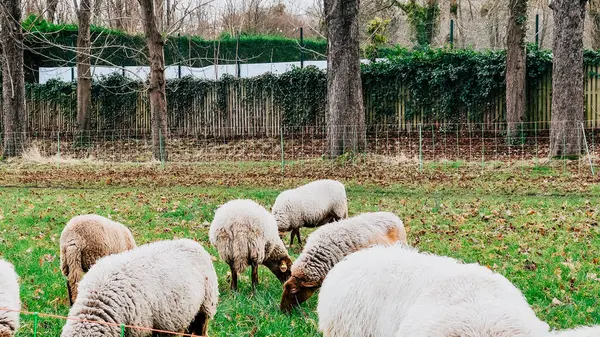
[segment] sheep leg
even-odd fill
[[[73,304],[73,297],[71,287],[71,285],[69,281],[67,281],[67,286],[68,294],[70,305],[71,307]]]
[[[301,246],[302,245],[302,241],[300,235],[300,229],[298,228],[296,228],[295,231],[296,236],[298,240],[298,242]]]
[[[231,276],[231,289],[235,291],[237,291],[238,287],[238,278],[237,271],[234,269],[233,264],[230,264]]]
[[[293,245],[294,238],[295,232],[295,231],[296,230],[292,229],[290,237],[290,246]]]
[[[193,335],[202,336],[207,336],[207,331],[209,320],[207,316],[204,312],[199,312],[194,319],[190,325],[188,329],[188,333]]]
[[[252,269],[252,285],[253,291],[255,290],[257,285],[258,285],[258,264],[256,261],[252,261],[251,263]]]

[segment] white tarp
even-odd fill
[[[240,77],[245,78],[260,76],[266,73],[272,73],[277,75],[292,70],[293,67],[300,67],[300,62],[278,62],[276,63],[268,63],[240,64]],[[237,66],[234,64],[226,65],[213,65],[201,68],[194,68],[185,66],[181,66],[181,77],[190,76],[201,79],[217,80],[226,74],[233,76],[237,76]],[[149,67],[143,66],[109,67],[105,66],[92,66],[91,69],[93,79],[97,80],[104,76],[114,73],[120,73],[129,78],[143,81],[147,79],[149,72]],[[77,74],[77,67],[52,67],[52,68],[39,68],[39,83],[43,84],[51,79],[55,79],[66,82],[76,80]],[[165,75],[167,79],[174,79],[180,76],[178,66],[167,66],[165,70]],[[320,69],[325,70],[327,66],[327,61],[305,61],[303,66],[314,66]],[[368,63],[368,60],[361,60],[362,63]],[[378,59],[379,62],[385,59]]]

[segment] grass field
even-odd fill
[[[73,216],[86,213],[97,213],[127,224],[140,244],[162,239],[191,238],[198,240],[216,257],[216,252],[209,246],[207,232],[215,210],[221,204],[234,198],[252,198],[269,209],[280,190],[312,179],[328,177],[341,179],[347,184],[350,214],[382,210],[395,212],[405,221],[410,243],[422,250],[459,258],[469,262],[479,262],[504,275],[521,289],[538,315],[556,329],[579,325],[600,324],[600,229],[599,225],[600,193],[596,178],[579,175],[575,166],[565,172],[562,166],[489,168],[484,172],[466,169],[462,163],[427,166],[423,173],[391,164],[363,165],[359,166],[316,163],[290,164],[283,178],[276,163],[256,164],[218,164],[187,166],[116,166],[38,165],[34,166],[0,165],[0,218],[0,256],[14,263],[21,278],[21,295],[24,310],[67,316],[68,310],[67,290],[59,266],[59,237],[64,224]],[[215,264],[219,276],[220,300],[217,314],[209,329],[210,336],[318,336],[316,310],[317,295],[288,317],[277,310],[282,288],[276,278],[264,267],[260,268],[260,284],[255,294],[251,294],[249,274],[242,276],[239,293],[233,293],[228,289],[227,266],[218,260]],[[43,317],[39,323],[38,336],[58,336],[64,321]],[[33,320],[32,316],[22,316],[22,326],[17,337],[32,336]],[[289,251],[295,258],[302,248],[296,244]],[[308,230],[302,232],[303,239],[309,234]]]

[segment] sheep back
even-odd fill
[[[549,327],[537,318],[520,291],[504,277],[476,264],[463,264],[453,258],[424,254],[400,244],[390,247],[374,247],[350,255],[331,270],[321,287],[317,310],[319,318],[319,330],[323,332],[325,337],[356,337],[361,336],[384,337],[390,336],[403,337],[452,336],[475,337],[493,336],[498,337],[518,336],[527,337],[544,337]]]
[[[136,244],[131,232],[127,227],[119,223],[98,215],[90,214],[73,217],[67,224],[61,233],[60,242],[60,263],[62,272],[68,280],[68,288],[71,302],[74,301],[77,295],[77,286],[84,272],[87,272],[96,261],[101,258],[109,255],[123,252],[135,248]]]
[[[387,212],[376,212],[374,213],[366,213],[319,228],[309,236],[302,252],[292,266],[292,276],[285,284],[280,306],[283,311],[289,311],[294,306],[307,300],[321,284],[330,270],[347,255],[365,248],[380,244],[393,244],[399,241],[406,242],[406,233],[402,222],[395,214]]]
[[[21,309],[20,294],[18,279],[18,276],[12,264],[4,260],[0,259],[0,308],[4,308],[18,311]],[[13,337],[19,327],[19,312],[0,310],[0,337]]]
[[[218,286],[216,273],[209,255],[199,243],[186,239],[170,241],[161,241],[141,246],[133,250],[103,258],[96,263],[84,277],[80,284],[80,293],[68,316],[78,319],[129,325],[171,331],[185,331],[199,314],[208,319],[214,317],[218,300]],[[77,321],[68,321],[63,330],[61,337],[90,336],[119,336],[119,327],[106,326],[101,324]],[[128,336],[151,336],[151,331],[133,330],[128,332]]]
[[[276,223],[272,215],[262,206],[251,200],[233,200],[218,208],[209,230],[209,239],[211,243],[217,250],[221,259],[228,264],[232,266],[235,271],[239,273],[243,272],[248,266],[248,261],[255,261],[260,264],[270,257],[271,252],[276,250],[287,257],[287,251],[282,241],[279,237]]]
[[[275,217],[279,231],[284,232],[305,226],[308,227],[315,227],[323,225],[335,219],[344,219],[348,217],[348,209],[346,192],[345,187],[342,183],[334,180],[318,180],[294,189],[284,191],[278,195],[272,208],[272,212]]]

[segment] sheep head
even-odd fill
[[[279,279],[282,284],[287,281],[291,275],[291,271],[292,261],[287,255],[282,258],[269,260],[264,262],[264,265],[268,267],[275,276]]]
[[[299,305],[309,299],[320,286],[317,282],[313,282],[305,281],[300,278],[296,276],[291,276],[285,283],[283,287],[283,292],[281,301],[280,305],[280,309],[284,312],[289,313],[294,307]]]

